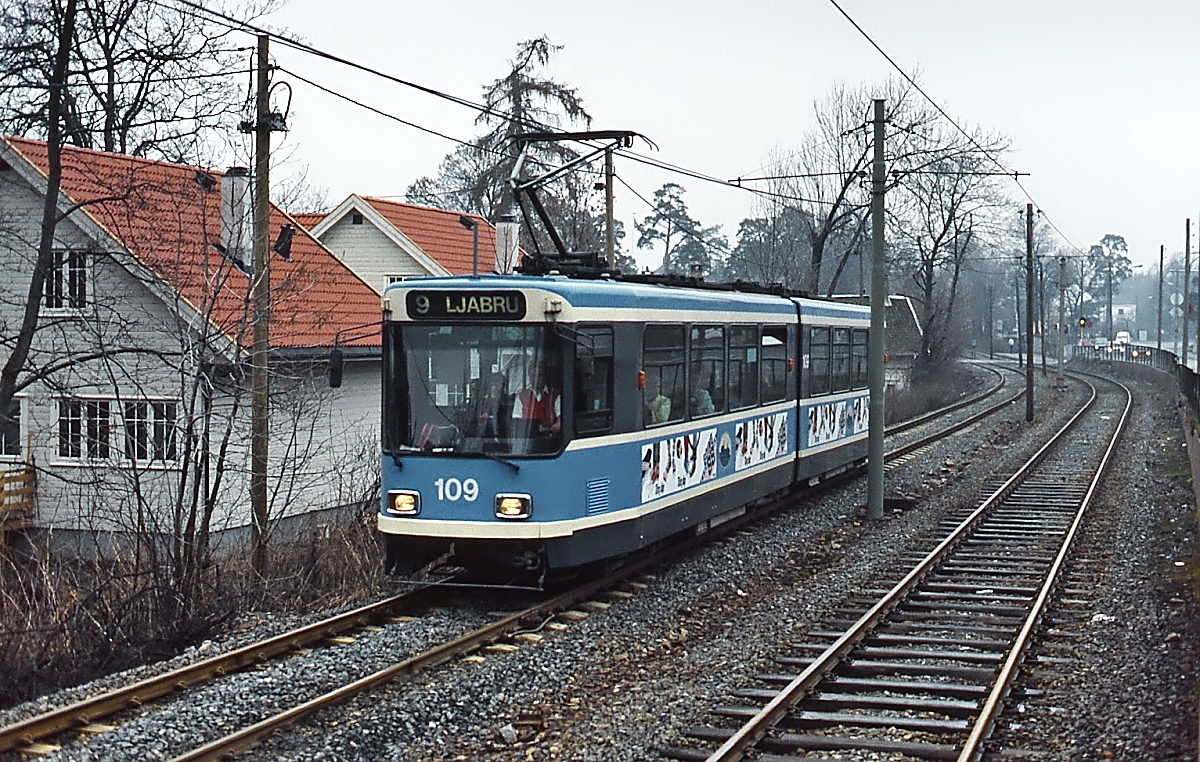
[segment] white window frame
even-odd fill
[[[153,469],[171,469],[179,467],[179,400],[171,398],[65,397],[58,398],[59,408],[55,464],[64,465],[92,465],[103,462],[115,466],[134,466]],[[131,419],[127,416],[133,410],[145,416]],[[131,433],[130,424],[139,425],[141,429]],[[106,420],[97,414],[102,410],[107,411]]]
[[[110,460],[112,454],[112,433],[113,429],[112,400],[108,398],[84,397],[59,398],[57,457],[63,461],[81,463],[93,463]]]
[[[53,252],[53,260],[43,286],[43,304],[47,312],[54,314],[79,313],[88,307],[93,293],[93,279],[91,269],[91,263],[94,258],[92,252],[86,250],[66,249],[58,249]]]
[[[126,461],[139,464],[173,464],[178,462],[178,401],[173,399],[147,399],[122,400],[122,413],[123,454]]]
[[[9,462],[21,459],[24,450],[23,441],[26,428],[23,417],[24,413],[24,405],[20,396],[14,396],[11,403],[16,407],[15,442],[9,442],[2,427],[0,427],[0,461]],[[6,445],[11,445],[15,447],[15,452],[6,452]]]

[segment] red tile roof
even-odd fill
[[[230,339],[247,348],[252,344],[250,278],[231,264],[212,244],[220,242],[220,191],[215,188],[205,193],[197,181],[197,168],[65,146],[63,150],[61,191],[161,280]],[[378,295],[307,232],[307,228],[297,224],[288,263],[272,251],[270,262],[272,302],[269,343],[275,348],[331,347],[339,333],[381,319]],[[45,177],[48,171],[47,145],[43,142],[7,137],[3,139]],[[272,243],[283,225],[294,220],[272,204],[269,217]],[[371,336],[340,342],[352,346],[380,346],[379,333]],[[208,171],[216,179],[224,173]]]
[[[456,275],[471,274],[473,265],[473,233],[459,223],[460,212],[415,205],[371,197],[363,197],[376,211],[449,272]],[[483,217],[471,214],[479,228],[479,273],[491,273],[495,267],[495,228]]]
[[[320,212],[311,212],[307,213],[297,213],[291,216],[306,230],[311,230],[325,218],[328,214]]]

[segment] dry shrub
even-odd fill
[[[359,600],[380,591],[383,579],[378,540],[370,518],[361,514],[324,527],[320,535],[279,543],[271,550],[267,579],[259,578],[242,559],[227,559],[210,564],[186,583],[174,581],[168,569],[131,558],[86,559],[57,557],[37,548],[26,556],[10,553],[0,561],[0,675],[0,706],[6,706],[130,667],[174,656],[189,646],[219,634],[223,627],[250,611],[310,612]]]
[[[914,376],[911,386],[903,391],[888,395],[885,406],[885,424],[897,423],[953,403],[961,399],[966,394],[980,385],[976,377],[956,363],[947,363]]]

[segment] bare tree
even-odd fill
[[[8,354],[0,371],[0,424],[4,424],[22,373],[29,372],[28,355],[41,311],[47,276],[53,266],[56,225],[74,210],[59,209],[60,149],[65,143],[136,155],[155,155],[175,161],[194,160],[219,128],[228,129],[243,103],[238,87],[228,75],[237,63],[228,28],[206,20],[204,16],[144,0],[39,0],[6,5],[0,12],[0,132],[45,139],[50,156],[43,219],[21,326],[5,335],[3,345]],[[269,3],[251,10],[252,15],[267,10]]]
[[[815,128],[803,136],[800,146],[787,158],[775,163],[780,172],[770,179],[769,193],[803,212],[809,258],[802,288],[813,295],[821,292],[823,267],[830,253],[838,256],[835,273],[842,273],[847,258],[857,251],[870,200],[865,180],[869,173],[873,149],[870,143],[869,116],[873,97],[886,99],[891,127],[888,138],[889,162],[894,166],[919,163],[935,147],[926,142],[912,140],[935,122],[936,115],[931,109],[919,106],[919,95],[909,84],[890,80],[881,88],[835,86],[825,98],[814,103]],[[838,287],[835,280],[828,283],[831,294]],[[830,244],[839,243],[838,251],[829,251]]]
[[[46,95],[52,82],[58,82],[63,141],[76,146],[180,162],[195,161],[234,128],[249,96],[241,89],[249,79],[249,53],[239,48],[230,28],[190,9],[142,0],[84,0],[68,36],[62,37],[60,0],[38,0],[9,5],[0,17],[0,130],[28,137],[48,138],[50,121]],[[69,66],[58,80],[49,63],[60,40],[68,43]],[[271,9],[273,0],[243,8],[243,15],[248,21]],[[245,71],[245,80],[230,73]]]
[[[1006,211],[1005,200],[997,187],[996,177],[989,169],[995,166],[993,159],[1005,150],[1004,142],[978,133],[967,140],[949,132],[949,128],[933,128],[923,136],[939,149],[914,169],[900,170],[900,182],[891,198],[890,232],[895,252],[893,267],[906,274],[916,289],[916,301],[920,308],[923,328],[921,355],[923,361],[937,367],[953,352],[950,344],[958,300],[960,279],[970,258],[979,255],[981,238],[994,219]]]

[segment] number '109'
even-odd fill
[[[445,479],[440,478],[435,481],[439,500],[457,501],[461,499],[471,502],[477,499],[479,492],[479,486],[476,480],[471,478],[461,481],[456,478]]]

